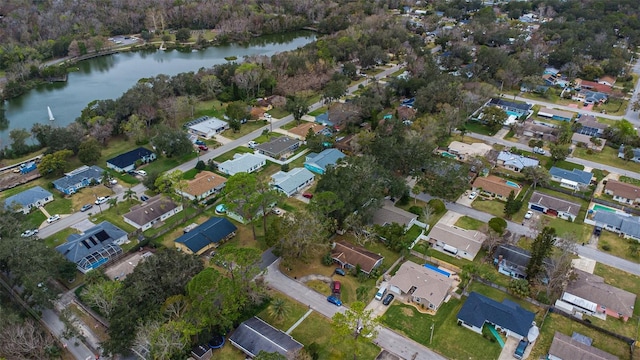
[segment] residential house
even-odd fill
[[[505,202],[512,191],[517,198],[522,188],[520,185],[512,181],[509,181],[493,175],[488,175],[490,176],[476,178],[472,185],[473,190],[476,191],[483,196],[491,198],[496,198]]]
[[[234,154],[233,159],[227,160],[222,163],[218,165],[218,171],[230,176],[243,172],[250,173],[254,172],[260,169],[266,165],[266,159],[263,157],[248,153],[241,154]]]
[[[531,257],[530,251],[511,245],[499,245],[494,254],[494,265],[496,265],[499,273],[509,276],[516,279],[522,279],[526,278],[526,269]],[[544,259],[542,263],[549,264],[549,259]]]
[[[209,346],[205,345],[197,345],[192,348],[191,353],[192,358],[196,360],[208,360],[212,358],[213,354],[212,350]]]
[[[612,86],[607,85],[596,82],[584,80],[578,78],[574,80],[575,85],[576,83],[576,88],[603,93],[606,94],[610,94],[612,91]]]
[[[323,175],[326,171],[328,167],[335,166],[340,159],[341,159],[347,156],[337,149],[326,149],[319,153],[310,153],[305,157],[304,167],[313,172],[317,174]]]
[[[313,183],[315,176],[312,172],[305,168],[294,168],[288,172],[280,171],[271,176],[272,181],[271,184],[275,189],[283,193],[288,197],[291,197],[303,189],[309,186]]]
[[[331,256],[334,261],[340,265],[340,267],[350,269],[359,266],[362,272],[369,274],[376,268],[382,264],[384,257],[369,251],[362,247],[354,245],[344,241],[334,242],[333,248],[331,251]]]
[[[542,139],[544,141],[553,142],[557,141],[557,137],[559,133],[558,127],[547,123],[536,121],[527,120],[522,124],[521,128],[516,128],[516,132],[521,132],[522,135],[526,137],[538,139]]]
[[[586,344],[573,338],[556,331],[553,340],[547,356],[547,360],[573,360],[577,359],[584,360],[618,360],[619,358],[604,351]]]
[[[289,157],[297,149],[298,149],[301,143],[300,140],[296,139],[286,136],[275,138],[268,142],[260,144],[255,146],[255,150],[264,155],[276,159],[283,159]]]
[[[200,201],[205,199],[214,194],[218,194],[223,190],[227,180],[226,178],[209,171],[201,171],[192,180],[188,180],[186,184],[186,188],[183,190],[176,189],[176,193],[177,193],[191,200],[196,200]]]
[[[209,139],[223,132],[229,128],[229,123],[220,119],[213,117],[204,116],[197,119],[188,122],[183,126],[187,127],[190,133],[204,138]]]
[[[302,349],[303,345],[284,332],[274,327],[257,317],[253,317],[243,322],[234,330],[229,339],[232,344],[251,358],[255,357],[262,351],[269,353],[278,353],[287,358],[294,358],[296,353]]]
[[[529,201],[528,206],[529,209],[541,212],[547,215],[562,218],[574,222],[581,208],[580,204],[575,203],[548,195],[537,191],[535,191],[532,195]]]
[[[510,101],[500,98],[493,98],[486,104],[492,106],[497,106],[504,110],[509,115],[515,115],[519,117],[523,115],[527,115],[533,106],[531,104],[518,102]]]
[[[317,123],[311,122],[303,122],[303,123],[295,127],[288,130],[288,133],[293,134],[297,139],[301,140],[305,140],[310,131],[315,135],[320,135],[324,134],[330,136],[331,134],[330,130],[325,126]]]
[[[593,179],[593,174],[582,170],[574,169],[571,171],[553,166],[549,171],[552,181],[559,182],[561,187],[563,187],[577,191],[584,191],[590,186]]]
[[[593,213],[593,221],[596,226],[621,235],[625,238],[640,241],[640,217],[630,215],[625,213],[595,210]]]
[[[120,246],[128,241],[127,232],[106,221],[105,221],[79,234],[72,234],[68,236],[65,243],[56,247],[56,251],[60,253],[68,260],[76,264],[79,272],[86,273],[107,263],[117,258],[123,251]]]
[[[413,103],[410,104],[412,105],[402,105],[398,107],[397,107],[396,111],[398,119],[404,122],[405,121],[412,121],[415,119],[417,111],[412,107]]]
[[[580,115],[576,121],[576,123],[580,125],[579,130],[578,128],[577,133],[588,136],[592,137],[594,136],[599,138],[603,136],[605,131],[608,126],[597,121],[597,117],[590,115]]]
[[[127,172],[135,169],[138,162],[147,163],[156,160],[156,154],[152,152],[152,151],[142,147],[138,148],[110,159],[106,163],[108,168],[112,169],[118,172]]]
[[[539,166],[539,160],[537,159],[511,153],[507,151],[501,151],[498,155],[497,161],[497,165],[513,171],[519,172],[526,167],[535,167]]]
[[[217,246],[222,242],[236,235],[237,227],[226,218],[212,217],[210,219],[176,239],[174,243],[179,250],[189,254],[201,255],[208,250]]]
[[[349,135],[338,137],[334,145],[335,148],[345,154],[351,154],[355,151],[352,145],[352,140],[354,139],[355,135],[356,134],[349,134]],[[370,123],[365,123],[368,124]]]
[[[125,222],[133,226],[137,229],[144,231],[150,228],[156,224],[162,222],[183,210],[183,206],[177,204],[170,199],[161,195],[156,195],[145,202],[141,204],[133,206],[127,214],[123,215]]]
[[[605,103],[608,99],[608,94],[603,92],[587,90],[582,88],[578,93],[573,94],[572,99],[578,101],[582,102],[585,104],[600,104]]]
[[[94,183],[101,183],[104,171],[101,167],[95,166],[83,166],[65,174],[65,176],[59,179],[53,181],[54,188],[67,195],[70,195],[75,193],[82,188],[86,187]]]
[[[597,83],[608,86],[609,88],[613,87],[616,82],[616,78],[611,76],[606,75],[601,77],[600,77],[597,82]]]
[[[604,193],[612,196],[615,201],[625,204],[629,205],[633,205],[640,202],[640,187],[638,186],[622,182],[615,180],[607,180],[606,184],[604,188]]]
[[[497,301],[475,292],[471,292],[457,315],[458,324],[459,324],[477,333],[482,334],[482,330],[485,324],[492,325],[495,329],[519,340],[527,337],[530,329],[533,325],[535,314],[522,308],[519,304],[505,298],[501,303]]]
[[[50,192],[39,186],[34,187],[26,190],[12,196],[7,197],[5,200],[5,208],[12,210],[16,212],[20,212],[27,214],[32,210],[40,207],[54,200],[53,196]]]
[[[464,162],[476,157],[484,157],[492,150],[491,146],[484,143],[476,143],[468,144],[461,142],[457,141],[453,141],[448,147],[447,151],[448,153],[456,156],[457,160]]]
[[[315,122],[324,126],[333,128],[335,124],[329,118],[329,113],[327,110],[327,112],[320,114],[315,117]]]
[[[396,223],[403,226],[406,229],[410,228],[417,220],[418,216],[395,206],[393,202],[389,200],[385,200],[383,206],[375,211],[373,215],[372,223],[382,226],[393,223]]]
[[[640,163],[640,148],[633,148],[633,157],[630,159],[628,160],[638,163]],[[624,145],[621,145],[618,152],[618,157],[623,159],[625,158],[624,153]]]
[[[428,236],[428,241],[434,248],[450,255],[457,256],[473,261],[477,254],[480,250],[484,241],[486,240],[486,235],[478,231],[464,229],[454,226],[449,226],[439,222],[431,230]]]
[[[602,151],[606,143],[606,139],[597,138],[595,144],[591,136],[578,133],[573,133],[571,140],[572,144],[585,147],[588,149],[598,152]]]
[[[420,265],[410,261],[406,261],[400,267],[395,274],[389,281],[389,291],[401,296],[405,297],[408,301],[413,302],[436,312],[448,295],[453,285],[453,279],[448,275],[435,269]]]
[[[564,121],[571,121],[576,114],[571,112],[548,108],[542,106],[539,110],[537,115],[555,120]]]
[[[603,278],[574,268],[575,279],[569,282],[565,289],[560,300],[565,303],[564,309],[567,304],[573,307],[573,310],[605,319],[610,316],[626,321],[633,316],[636,294],[626,291],[605,283]]]

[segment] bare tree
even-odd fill
[[[34,320],[28,318],[21,322],[14,322],[0,326],[0,357],[4,356],[8,359],[43,359],[47,358],[46,351],[54,346],[53,338],[43,331]]]
[[[549,263],[546,267],[547,276],[548,280],[546,292],[549,298],[559,296],[567,284],[573,277],[572,267],[571,263],[575,253],[577,244],[576,241],[577,237],[574,232],[565,234],[563,239],[560,239],[555,242],[556,249],[550,259]]]

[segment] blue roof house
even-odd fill
[[[294,168],[288,172],[280,171],[271,176],[273,188],[282,192],[288,197],[292,196],[313,183],[315,176],[312,172],[305,168]]]
[[[237,227],[226,218],[212,217],[207,221],[190,231],[176,239],[175,244],[176,248],[186,253],[191,254],[200,255],[210,249],[218,246],[218,244],[236,235]]]
[[[592,173],[576,169],[574,169],[571,171],[556,167],[552,167],[549,171],[552,180],[560,183],[560,186],[571,189],[575,191],[581,190],[585,190],[591,183],[593,177]]]
[[[539,160],[519,155],[506,151],[501,151],[497,158],[497,165],[501,166],[507,169],[518,172],[522,171],[526,167],[535,167],[539,166]]]
[[[56,189],[67,195],[75,194],[80,189],[88,186],[93,182],[101,182],[104,171],[101,167],[95,166],[83,166],[68,173],[63,177],[54,181],[53,184]]]
[[[142,147],[138,148],[110,159],[106,163],[108,168],[112,169],[119,172],[127,172],[135,169],[137,161],[141,161],[143,163],[147,163],[156,160],[156,154],[149,150]]]
[[[87,230],[82,234],[72,234],[67,237],[67,242],[58,246],[55,249],[70,261],[76,263],[78,270],[84,273],[99,267],[118,257],[123,251],[119,245],[121,245],[128,241],[128,233],[107,221],[105,221]]]
[[[5,208],[10,209],[27,214],[33,209],[44,205],[50,202],[54,199],[52,194],[48,191],[39,186],[31,188],[5,199]]]
[[[477,333],[482,334],[483,326],[487,323],[495,329],[520,340],[528,336],[529,330],[533,325],[535,314],[522,308],[520,305],[505,298],[501,303],[496,301],[472,291],[457,315],[458,323],[459,324]]]
[[[306,160],[304,164],[304,167],[312,172],[323,175],[328,167],[333,166],[341,159],[347,156],[337,149],[330,148],[332,149],[327,149],[319,153],[311,153],[306,156]]]
[[[334,123],[329,120],[329,113],[328,111],[324,113],[316,116],[315,118],[315,122],[329,127],[334,127]]]
[[[640,217],[629,215],[625,213],[624,214],[616,212],[602,211],[595,211],[593,218],[596,226],[603,228],[607,230],[621,235],[627,239],[633,239],[640,242]]]
[[[640,163],[640,148],[633,148],[633,156],[630,160],[637,163]],[[618,157],[624,159],[624,145],[621,145],[618,152]]]

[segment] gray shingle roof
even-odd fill
[[[175,240],[176,243],[182,243],[194,253],[196,253],[201,250],[206,246],[212,243],[218,243],[237,230],[237,227],[226,218],[212,217],[207,221]]]
[[[576,182],[582,184],[589,185],[593,176],[592,173],[576,169],[574,169],[571,171],[556,167],[552,167],[549,171],[550,175],[556,177]]]
[[[291,355],[304,346],[285,333],[273,327],[257,317],[253,317],[240,324],[238,328],[232,334],[229,339],[234,345],[252,357],[257,355],[261,350],[270,353],[276,352],[286,356]]]
[[[73,171],[68,173],[63,177],[52,182],[57,187],[63,188],[64,189],[82,182],[85,178],[89,180],[94,179],[97,181],[101,180],[104,170],[96,165],[90,167],[84,166]]]
[[[532,195],[529,202],[531,204],[538,204],[550,209],[571,214],[577,216],[580,210],[581,205],[545,194],[536,191]]]
[[[515,154],[505,151],[501,151],[498,156],[498,161],[503,161],[505,165],[515,167],[521,169],[527,167],[537,167],[539,164],[539,160]]]
[[[266,143],[261,144],[256,146],[255,149],[264,153],[277,156],[300,144],[300,140],[296,139],[287,136],[283,136],[274,139]]]
[[[130,151],[119,155],[106,161],[110,164],[122,169],[127,167],[136,163],[136,161],[140,160],[153,154],[152,151],[142,147],[138,148]]]
[[[243,172],[247,172],[254,167],[258,166],[266,161],[263,157],[257,156],[253,154],[247,153],[242,154],[236,154],[233,159],[227,160],[220,164],[219,167],[220,170],[229,175],[233,175],[237,173]]]
[[[115,242],[115,241],[127,235],[125,231],[106,221],[105,221],[89,229],[82,234],[72,234],[67,237],[67,242],[58,246],[55,249],[70,261],[76,263],[86,269],[88,265],[92,264],[104,258],[108,258],[112,251],[123,252]],[[88,262],[84,262],[85,258]]]
[[[619,230],[625,234],[636,238],[640,238],[640,218],[635,216],[606,211],[595,211],[593,219],[596,223],[597,226],[609,226]]]
[[[619,358],[602,350],[584,344],[568,336],[558,332],[556,332],[549,350],[549,355],[562,359],[596,360],[616,360]]]
[[[492,299],[479,294],[475,292],[471,292],[461,309],[458,313],[457,318],[465,322],[478,328],[482,328],[485,322],[489,322],[516,333],[524,337],[526,337],[533,322],[535,314],[522,308],[520,305],[507,299],[500,303]]]
[[[129,213],[125,214],[124,217],[132,221],[140,226],[144,225],[155,219],[156,219],[178,207],[178,205],[169,198],[158,195],[151,198],[144,203],[132,207]]]
[[[271,177],[273,181],[273,186],[277,187],[287,194],[293,193],[300,185],[308,182],[313,180],[315,176],[313,173],[305,168],[295,168],[287,172],[280,171],[273,175]]]
[[[23,206],[27,206],[45,198],[52,196],[50,192],[39,186],[34,187],[24,191],[15,195],[9,197],[5,199],[5,207],[9,208],[14,204],[18,204]]]

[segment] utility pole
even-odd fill
[[[431,328],[430,343],[431,345],[433,336],[434,328],[434,323],[432,323]]]

